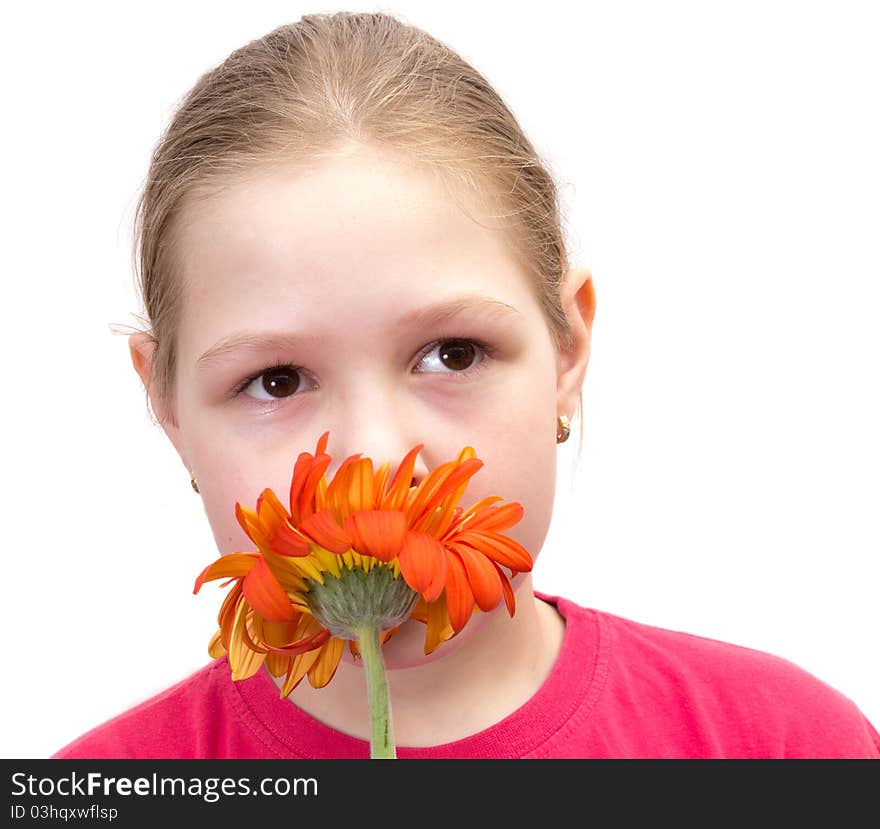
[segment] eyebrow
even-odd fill
[[[419,328],[448,321],[466,313],[478,313],[485,321],[522,319],[522,314],[513,306],[499,300],[479,295],[469,295],[445,300],[430,306],[411,311],[398,318],[394,327]],[[204,369],[237,351],[250,351],[255,352],[291,348],[303,342],[317,342],[324,338],[317,334],[247,331],[236,333],[223,338],[213,345],[197,359],[197,368]]]

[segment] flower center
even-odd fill
[[[402,577],[395,577],[391,569],[383,564],[378,564],[367,572],[360,568],[342,568],[339,579],[327,573],[323,584],[307,579],[308,592],[304,596],[314,617],[335,636],[346,639],[357,639],[356,630],[365,626],[381,631],[396,627],[408,618],[420,595],[411,588]]]

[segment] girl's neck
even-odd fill
[[[549,674],[561,647],[565,623],[554,607],[533,596],[530,576],[524,576],[518,586],[515,616],[511,619],[503,605],[488,614],[477,613],[460,635],[441,645],[428,659],[423,655],[424,625],[415,621],[406,622],[384,646],[391,698],[394,739],[398,746],[432,746],[454,741],[490,727],[530,700]],[[347,649],[335,675],[326,687],[314,690],[305,678],[288,698],[300,708],[333,729],[369,741],[369,715],[362,666],[353,662]]]

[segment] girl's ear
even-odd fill
[[[150,373],[153,353],[157,342],[147,333],[136,333],[129,336],[129,348],[133,366],[138,374],[145,388],[149,390],[150,382]]]
[[[592,326],[595,313],[596,302],[592,276],[589,270],[583,268],[567,271],[562,288],[562,302],[571,330],[571,344],[558,354],[557,399],[558,413],[571,417],[577,406],[589,360]]]
[[[570,272],[574,284],[578,286],[575,290],[575,300],[580,314],[589,332],[591,333],[593,320],[595,315],[596,302],[592,276],[589,270],[585,269]]]
[[[151,407],[157,419],[183,461],[185,466],[189,469],[182,447],[179,429],[172,412],[166,412],[162,403],[154,391],[150,381],[151,379],[152,362],[156,346],[156,341],[151,335],[144,333],[136,333],[129,336],[129,347],[132,364],[147,392]]]

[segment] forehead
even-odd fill
[[[225,335],[230,325],[311,328],[330,319],[339,325],[378,322],[392,311],[415,312],[420,306],[475,292],[515,306],[523,313],[539,309],[509,237],[487,203],[426,168],[359,146],[309,165],[281,165],[262,169],[206,198],[191,202],[184,211],[177,239],[177,254],[184,290],[180,345],[202,346],[207,338]]]

